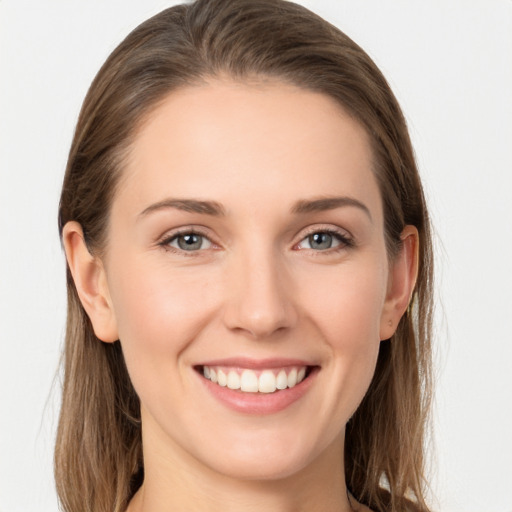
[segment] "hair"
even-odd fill
[[[59,207],[59,234],[68,221],[79,222],[90,254],[101,256],[107,244],[109,213],[126,157],[142,123],[173,90],[225,76],[233,80],[272,79],[330,96],[365,128],[370,138],[374,157],[374,170],[383,201],[386,244],[390,260],[400,249],[400,235],[405,225],[413,225],[419,230],[419,272],[411,303],[391,339],[381,342],[375,374],[362,403],[347,425],[344,462],[347,485],[354,497],[376,511],[428,510],[425,500],[425,437],[431,397],[431,339],[433,280],[432,247],[428,213],[404,116],[383,75],[366,53],[345,34],[305,8],[283,0],[199,0],[188,5],[178,5],[165,10],[138,26],[109,56],[92,83],[83,104],[70,151]],[[68,266],[67,273],[68,310],[63,365],[63,393],[55,453],[55,474],[60,503],[66,512],[122,512],[144,479],[139,401],[128,374],[119,342],[103,343],[94,334],[90,320],[83,309]]]

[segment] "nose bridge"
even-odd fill
[[[226,323],[229,328],[247,332],[256,338],[266,337],[277,331],[291,326],[295,321],[295,310],[292,303],[290,294],[289,281],[284,262],[272,244],[260,243],[249,245],[232,254],[227,288]]]

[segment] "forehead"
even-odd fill
[[[330,97],[290,85],[276,82],[246,83],[219,80],[196,86],[184,88],[171,93],[156,107],[137,131],[124,172],[119,194],[141,203],[155,201],[167,195],[211,199],[231,202],[238,197],[243,204],[277,200],[283,204],[303,197],[347,194],[359,196],[380,208],[380,197],[372,170],[372,154],[369,139],[364,128]]]

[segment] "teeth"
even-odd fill
[[[297,371],[294,367],[289,374],[288,377],[288,387],[291,388],[295,386],[297,382]]]
[[[251,370],[244,370],[241,375],[241,385],[240,390],[246,392],[257,392],[259,388],[258,382],[258,378],[255,372]]]
[[[276,391],[276,378],[274,374],[270,370],[266,370],[262,372],[259,378],[258,391],[262,393],[272,393]]]
[[[287,388],[288,386],[288,381],[286,373],[283,369],[277,374],[276,385],[277,389],[282,390]]]
[[[236,372],[232,370],[232,371],[229,372],[227,380],[227,387],[234,390],[239,389],[240,389],[241,385],[241,381],[240,377],[237,372]]]
[[[225,387],[227,384],[227,377],[225,373],[222,370],[218,370],[217,375],[218,384],[223,387]]]
[[[224,387],[234,390],[240,390],[244,392],[257,393],[271,393],[288,388],[292,388],[302,381],[305,377],[307,367],[293,368],[287,371],[283,369],[276,373],[271,369],[264,370],[258,375],[254,370],[246,369],[240,373],[234,369],[230,370],[226,370],[219,368],[215,369],[204,365],[203,370],[203,375],[212,382]]]

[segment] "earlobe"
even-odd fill
[[[391,264],[386,298],[381,318],[380,335],[381,340],[389,339],[395,332],[399,322],[406,310],[408,306],[412,296],[416,282],[418,271],[419,243],[419,236],[417,228],[411,225],[407,225],[402,232],[401,236],[402,244],[401,249]]]
[[[90,319],[96,336],[104,342],[115,342],[118,338],[117,325],[108,287],[104,266],[100,259],[90,253],[85,243],[82,229],[79,223],[72,221],[64,225],[62,237],[67,260],[81,303]]]

